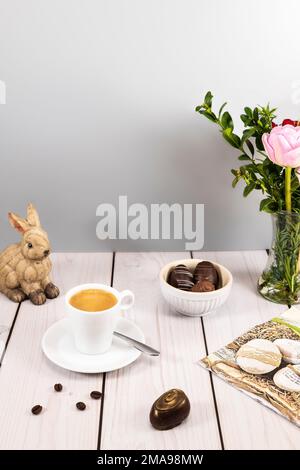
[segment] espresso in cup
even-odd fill
[[[113,333],[116,328],[118,320],[122,311],[126,310],[132,306],[134,302],[134,296],[132,292],[128,290],[120,292],[114,288],[102,284],[92,283],[76,286],[66,293],[66,306],[69,318],[69,323],[77,350],[84,354],[102,354],[109,350],[112,343]]]
[[[83,311],[92,312],[97,312],[109,309],[116,305],[118,301],[114,294],[106,290],[100,289],[86,289],[80,291],[76,293],[70,298],[69,302],[73,307]]]

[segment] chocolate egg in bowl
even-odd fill
[[[201,316],[206,315],[215,311],[226,301],[230,293],[233,281],[231,272],[224,266],[214,261],[188,258],[174,261],[165,265],[160,272],[160,286],[163,297],[170,306],[171,309],[181,314],[188,316]]]

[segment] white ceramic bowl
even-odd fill
[[[202,316],[214,311],[226,301],[230,292],[232,284],[232,276],[229,270],[223,266],[215,262],[212,262],[219,274],[220,280],[221,278],[222,287],[213,291],[207,292],[198,292],[184,291],[176,288],[167,283],[167,281],[170,270],[179,264],[184,264],[193,272],[197,264],[203,260],[202,259],[189,259],[177,260],[167,264],[160,270],[160,285],[162,293],[165,299],[171,306],[174,310],[184,315],[191,316]]]

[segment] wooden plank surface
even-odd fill
[[[50,363],[43,354],[41,348],[41,339],[44,333],[51,324],[65,316],[64,301],[64,293],[71,287],[84,282],[102,282],[110,285],[112,261],[112,254],[79,253],[74,254],[58,254],[53,256],[54,267],[53,278],[61,290],[61,294],[57,299],[49,301],[43,306],[33,306],[28,300],[22,304],[15,325],[0,371],[0,449],[97,449],[100,410],[101,402],[89,399],[90,390],[102,390],[102,376],[81,374],[66,371]],[[45,407],[43,412],[37,416],[30,414],[31,407],[38,403]],[[77,401],[87,402],[87,409],[83,412],[78,411],[75,406]],[[61,382],[64,388],[61,393],[53,392],[53,384]]]
[[[216,350],[252,326],[267,320],[282,311],[284,307],[266,301],[256,293],[256,283],[267,259],[266,252],[195,253],[194,257],[214,260],[228,267],[234,275],[234,285],[227,303],[214,314],[201,319],[184,317],[171,311],[160,294],[158,275],[161,266],[172,260],[187,257],[188,253],[119,253],[115,259],[114,286],[120,290],[128,288],[136,293],[136,304],[126,315],[141,326],[149,343],[161,350],[160,358],[140,357],[137,362],[126,368],[106,375],[101,438],[101,449],[219,449],[221,445],[217,413],[220,421],[221,435],[226,449],[300,449],[300,430],[285,420],[214,376],[212,390],[209,373],[199,366],[198,361],[205,353],[205,339],[209,351]],[[52,365],[43,355],[40,344],[43,334],[50,325],[65,315],[63,294],[72,286],[89,281],[96,281],[111,284],[112,254],[89,254],[58,254],[54,256],[54,279],[61,289],[61,297],[40,307],[32,306],[27,300],[20,308],[0,371],[0,449],[97,449],[101,402],[89,400],[89,392],[93,389],[102,390],[102,376],[71,373]],[[182,388],[191,399],[191,415],[187,421],[175,429],[164,432],[155,431],[150,425],[148,417],[151,405],[160,394],[172,387]],[[5,342],[18,307],[0,295],[0,325],[5,326],[2,336]],[[37,402],[46,407],[41,415],[33,416],[29,411]],[[76,411],[75,404],[80,399],[88,404],[86,412]],[[52,390],[55,382],[61,382],[65,389],[59,394]],[[213,389],[216,397],[217,415],[213,397]],[[202,321],[205,333],[203,337]]]
[[[163,300],[159,287],[158,274],[163,265],[173,260],[190,257],[187,253],[116,253],[113,286],[120,290],[127,288],[133,290],[136,295],[136,303],[130,312],[126,312],[126,316],[136,322],[145,333],[147,342],[162,351],[159,359],[142,356],[133,364],[125,369],[107,374],[106,378],[101,449],[220,449],[220,441],[209,375],[206,371],[201,369],[197,363],[198,359],[205,354],[201,319],[185,317],[171,311]],[[183,389],[191,400],[191,414],[186,422],[171,430],[162,432],[152,429],[149,420],[150,408],[155,399],[164,392],[173,387]]]
[[[13,303],[6,297],[2,294],[0,294],[0,362],[2,362],[5,346],[7,342],[9,335],[19,304]]]
[[[286,309],[286,307],[266,301],[256,291],[257,280],[265,265],[267,258],[266,251],[253,251],[251,252],[238,252],[194,253],[194,257],[215,261],[224,265],[232,272],[234,279],[232,291],[228,301],[215,314],[204,317],[204,328],[209,351],[211,352],[223,346],[251,327],[270,319]],[[300,449],[300,430],[286,420],[256,402],[235,389],[214,375],[213,380],[225,449]]]

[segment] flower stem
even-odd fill
[[[285,170],[285,197],[286,211],[291,212],[292,207],[291,200],[291,171],[292,171],[291,167],[286,167]]]

